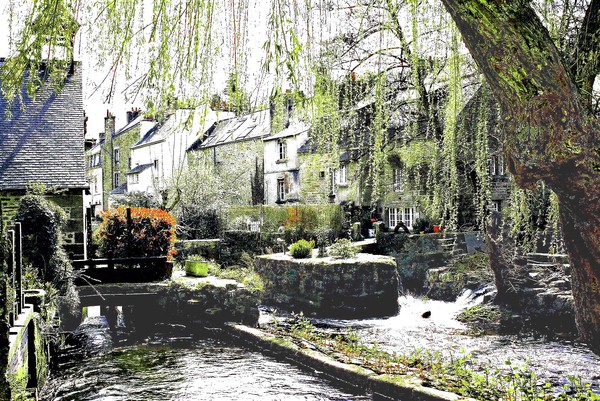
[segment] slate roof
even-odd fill
[[[288,127],[275,134],[273,134],[265,138],[265,141],[267,141],[284,138],[298,135],[307,131],[310,129],[311,125],[303,122],[297,122],[292,124]]]
[[[251,114],[222,121],[218,123],[215,128],[199,148],[203,149],[226,144],[266,137],[270,132],[270,127],[269,110],[255,112]],[[191,148],[194,148],[195,143]]]
[[[135,167],[126,173],[127,174],[134,174],[139,173],[153,166],[153,163],[149,163],[147,164],[142,164]]]
[[[25,89],[23,89],[23,105],[17,99],[10,108],[12,115],[10,121],[6,115],[8,105],[5,99],[0,96],[0,190],[25,189],[30,182],[41,182],[48,186],[54,186],[62,189],[87,188],[84,154],[84,116],[82,94],[81,68],[76,66],[74,74],[68,76],[63,89],[56,94],[51,87],[43,87],[37,94],[35,100],[27,96]]]
[[[158,135],[161,125],[157,124],[155,124],[152,128],[147,131],[143,136],[132,148],[140,147],[146,145],[156,142],[164,141],[163,137]]]
[[[116,195],[123,195],[127,193],[127,187],[128,189],[127,183],[123,183],[125,184],[122,184],[113,190],[112,189],[111,194]]]

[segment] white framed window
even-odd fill
[[[404,223],[408,228],[412,228],[414,222],[415,214],[414,207],[404,207],[400,208],[388,208],[388,219],[390,227],[395,227],[400,221]]]
[[[283,160],[287,159],[287,145],[285,141],[281,140],[279,140],[278,143],[278,150],[279,160]]]
[[[334,172],[335,182],[340,185],[346,185],[347,183],[347,165],[343,164],[345,165],[342,165],[338,168],[334,169]]]
[[[403,221],[406,226],[410,228],[413,226],[414,220],[414,208],[412,207],[405,207],[403,211]]]
[[[278,201],[284,201],[285,199],[285,183],[284,179],[278,179],[277,182],[277,197]]]
[[[135,173],[137,174],[132,174],[131,177],[131,182],[135,184],[139,183],[139,173]]]
[[[120,184],[119,173],[114,173],[114,177],[113,180],[114,180],[113,184],[114,188],[117,188]]]
[[[398,223],[399,222],[398,215],[399,208],[390,208],[388,211],[388,216],[389,226],[391,227],[395,227]]]
[[[116,149],[114,149],[114,158],[113,156],[114,163],[115,165],[119,164],[120,158],[120,149],[118,148]]]
[[[504,175],[505,173],[504,163],[504,159],[502,155],[494,155],[491,157],[490,164],[490,174],[493,175]]]
[[[395,191],[403,191],[404,189],[404,182],[402,172],[402,170],[396,168],[392,170],[392,179],[393,187]]]

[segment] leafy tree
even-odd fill
[[[534,189],[542,180],[556,195],[566,248],[572,262],[573,284],[578,326],[583,338],[596,352],[600,352],[600,189],[599,101],[594,89],[600,69],[600,0],[548,1],[508,0],[504,1],[458,0],[425,1],[355,0],[336,8],[333,2],[270,1],[263,71],[277,73],[276,86],[284,79],[293,86],[312,85],[313,74],[299,74],[314,71],[315,61],[332,51],[329,28],[333,19],[342,19],[341,12],[358,14],[353,26],[344,19],[338,26],[353,27],[338,38],[344,43],[350,43],[348,54],[383,75],[394,64],[401,82],[406,82],[416,94],[417,105],[403,110],[427,119],[425,132],[442,143],[433,156],[443,161],[430,177],[442,177],[446,182],[432,179],[432,205],[442,205],[443,216],[455,224],[458,199],[460,132],[456,131],[457,116],[465,103],[461,80],[467,72],[484,74],[491,95],[499,105],[499,140],[510,170],[520,188]],[[149,23],[136,16],[136,0],[120,2],[99,2],[103,7],[92,27],[100,30],[109,68],[110,93],[114,92],[114,81],[120,66],[130,64],[132,72],[138,59],[147,60],[149,67],[138,81],[150,89],[150,94],[158,100],[172,96],[176,87],[206,85],[212,77],[211,61],[218,43],[225,42],[231,51],[234,67],[242,65],[237,51],[245,42],[241,39],[253,27],[244,16],[250,5],[248,1],[232,2],[232,8],[210,0],[153,1],[153,17]],[[74,25],[68,15],[77,15],[68,0],[42,0],[36,2],[16,45],[14,61],[3,67],[3,86],[5,93],[19,93],[25,69],[44,58],[38,48],[65,42],[74,32]],[[376,81],[371,145],[375,150],[370,159],[372,176],[378,176],[381,170],[383,145],[392,117],[385,98],[393,92],[380,75]],[[435,87],[442,81],[446,82],[444,109],[434,112]],[[227,20],[231,38],[220,42],[215,39],[222,20]],[[481,150],[476,169],[482,175],[483,141],[479,140]],[[35,19],[48,13],[48,5],[55,5],[54,18]],[[461,39],[465,43],[476,66],[460,50]],[[419,134],[421,125],[417,123],[408,132]],[[317,91],[315,99],[332,100]],[[401,30],[403,23],[408,23],[410,30]],[[441,12],[441,4],[450,15]]]
[[[592,0],[587,3],[584,16],[572,39],[575,45],[567,52],[560,53],[547,29],[531,6],[520,1],[493,3],[465,0],[442,0],[456,23],[470,52],[490,86],[493,94],[499,103],[504,117],[502,138],[508,162],[508,167],[520,187],[533,189],[541,179],[557,194],[566,248],[571,261],[577,325],[582,337],[596,352],[600,352],[600,240],[600,140],[598,136],[600,125],[592,96],[594,83],[600,71],[600,1]],[[564,60],[574,60],[570,66]]]
[[[191,156],[187,166],[167,184],[168,200],[168,208],[177,217],[179,234],[187,238],[208,238],[217,236],[222,228],[221,212],[226,206],[249,205],[252,201],[252,183],[242,177],[247,177],[247,166],[235,164],[225,164],[217,169],[210,157],[202,153],[198,153]]]

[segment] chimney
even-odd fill
[[[115,133],[115,118],[107,109],[107,114],[105,118],[105,138],[110,140],[114,137]]]
[[[132,121],[136,119],[140,114],[141,113],[141,109],[139,108],[132,108],[131,111],[127,111],[126,114],[127,116],[126,120],[128,125],[131,121]]]

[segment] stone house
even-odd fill
[[[257,172],[257,166],[261,173],[264,153],[263,140],[270,135],[270,122],[269,110],[264,110],[220,121],[208,130],[204,140],[199,139],[188,149],[189,157],[193,157],[195,152],[199,152],[211,162],[215,168],[216,174],[221,174],[242,183],[242,188],[248,188],[235,195],[235,199],[224,200],[225,204],[238,205],[250,205],[254,203],[252,197],[252,181]]]
[[[155,121],[144,118],[138,108],[127,113],[127,124],[118,130],[115,129],[115,116],[108,112],[105,118],[105,132],[100,134],[98,143],[87,152],[87,174],[92,192],[92,202],[91,206],[95,212],[108,209],[112,201],[120,195],[124,195],[127,191],[127,174],[132,168],[131,148],[156,125]]]
[[[264,147],[264,181],[265,203],[270,204],[295,203],[301,200],[300,181],[301,164],[298,150],[308,139],[308,135],[310,126],[307,123],[297,122],[291,124],[286,128],[277,133],[272,134],[263,139]]]
[[[142,192],[160,197],[171,181],[176,179],[187,163],[187,151],[197,139],[202,139],[207,130],[224,117],[231,117],[233,113],[222,112],[218,113],[209,109],[199,108],[197,109],[179,109],[170,114],[164,122],[157,124],[152,128],[136,143],[131,148],[131,169],[126,173],[127,179],[127,192]]]
[[[56,203],[66,211],[68,218],[65,234],[66,249],[72,256],[83,257],[86,253],[86,226],[84,222],[84,194],[88,187],[85,173],[84,142],[85,118],[83,109],[81,68],[76,64],[67,77],[62,90],[56,92],[51,87],[42,87],[34,98],[28,96],[26,90],[22,90],[22,102],[17,99],[10,107],[4,98],[0,97],[0,210],[4,227],[9,227],[16,213],[20,199],[26,192],[27,187],[33,183],[41,183],[48,187],[59,191],[53,195],[47,195],[48,199]]]

